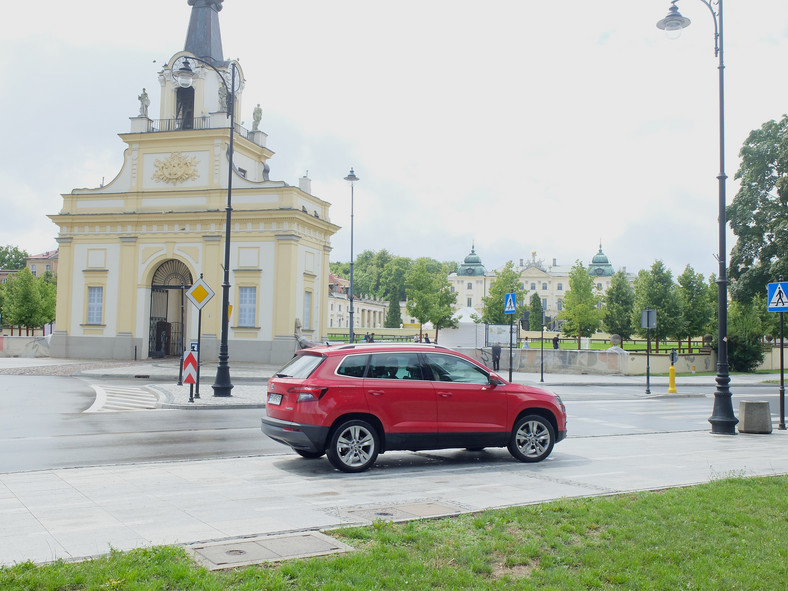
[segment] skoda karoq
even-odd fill
[[[361,472],[372,466],[379,454],[392,450],[420,450],[454,448],[477,450],[487,447],[506,447],[515,458],[523,462],[538,462],[549,456],[555,443],[566,437],[566,411],[561,399],[553,393],[534,387],[510,383],[470,357],[438,345],[355,344],[302,349],[268,383],[266,415],[262,420],[262,431],[271,438],[287,445],[305,458],[319,458],[325,454],[333,467],[345,472]]]

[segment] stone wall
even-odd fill
[[[16,337],[0,336],[0,357],[21,357],[25,358],[50,357],[50,336],[26,337]]]
[[[603,350],[546,349],[513,349],[513,371],[532,373],[541,373],[543,353],[544,357],[544,373],[612,375],[645,375],[647,365],[647,355],[639,353],[629,353],[619,348]],[[675,366],[677,373],[683,373],[716,371],[716,355],[712,352],[680,355]],[[667,374],[670,366],[669,353],[651,353],[648,360],[651,373]],[[487,347],[483,348],[457,347],[457,350],[491,367],[492,363],[491,349]],[[500,365],[502,374],[509,370],[509,348],[503,348]]]

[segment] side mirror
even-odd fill
[[[504,385],[506,382],[501,379],[493,374],[489,374],[489,385],[494,387],[497,386]]]

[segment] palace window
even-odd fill
[[[239,300],[238,323],[240,327],[255,327],[256,297],[256,287],[250,287],[239,287]]]
[[[87,324],[98,325],[102,324],[103,314],[103,287],[88,287],[88,299]]]
[[[308,291],[304,291],[304,302],[303,319],[304,317],[303,328],[306,330],[311,330],[311,318],[312,296],[312,292]]]

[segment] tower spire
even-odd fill
[[[190,52],[196,56],[216,64],[220,64],[224,61],[218,16],[218,12],[222,9],[222,0],[187,0],[192,9],[184,50]]]

